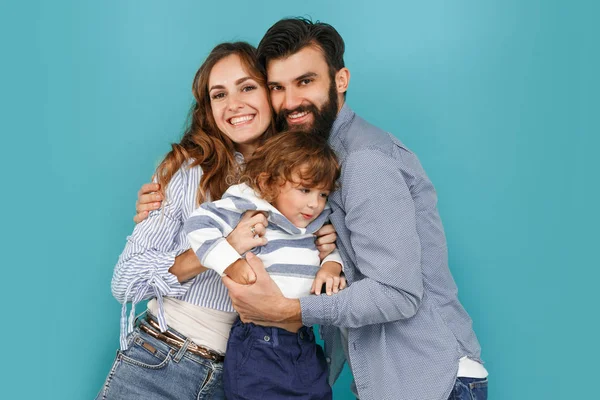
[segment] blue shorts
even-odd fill
[[[296,333],[273,327],[265,327],[243,323],[238,319],[232,327],[227,347],[223,373],[225,395],[228,400],[254,399],[267,400],[299,399],[306,400],[332,400],[332,391],[327,380],[328,368],[322,348],[316,344],[312,327],[303,327]]]

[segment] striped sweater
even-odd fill
[[[262,260],[267,271],[279,287],[286,298],[297,298],[308,296],[315,276],[321,264],[315,242],[315,233],[327,220],[331,212],[331,208],[327,205],[322,213],[304,229],[295,226],[271,204],[257,196],[256,192],[244,183],[230,187],[219,201],[204,204],[192,213],[189,219],[185,222],[184,227],[189,243],[203,265],[221,274],[230,265],[242,257],[225,239],[235,228],[246,211],[254,210],[266,212],[268,222],[265,237],[269,240],[266,245],[250,250]],[[322,261],[334,261],[342,264],[339,254],[336,250]]]

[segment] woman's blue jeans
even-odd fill
[[[133,400],[137,399],[152,400],[175,400],[224,399],[222,376],[223,368],[223,363],[212,361],[171,346],[150,336],[137,327],[128,337],[129,348],[124,351],[118,351],[116,359],[102,388],[95,400]],[[147,324],[145,320],[141,324]]]

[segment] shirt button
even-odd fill
[[[264,339],[264,341],[268,342],[270,341],[270,337],[267,335],[265,335],[263,339]]]
[[[330,364],[331,362],[331,358],[330,357],[326,357],[326,362]]]
[[[300,339],[303,340],[304,338],[304,334],[302,331],[299,335]]]

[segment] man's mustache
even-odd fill
[[[306,112],[304,111],[313,112],[317,109],[314,105],[303,105],[305,106],[300,106],[295,108],[295,109],[290,110],[286,109],[281,109],[278,114],[279,117],[282,118],[281,117],[285,118],[292,114],[297,113]]]

